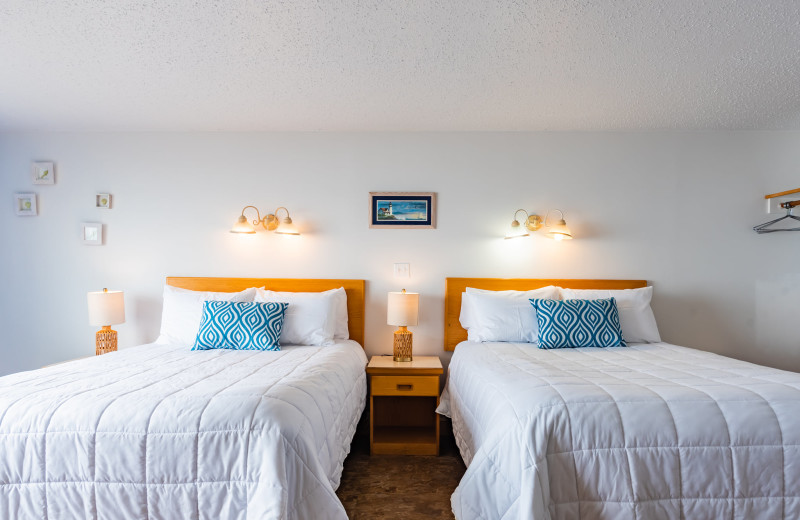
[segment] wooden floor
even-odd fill
[[[453,520],[450,504],[450,496],[464,473],[465,467],[453,442],[442,442],[440,457],[426,456],[369,456],[368,442],[356,439],[350,454],[345,461],[341,483],[337,493],[351,520],[386,519],[444,519]]]

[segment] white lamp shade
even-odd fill
[[[565,240],[573,238],[571,232],[567,226],[565,220],[561,218],[555,225],[549,226],[548,231],[546,234],[547,237],[552,238],[556,240]]]
[[[519,221],[514,220],[509,227],[506,234],[505,238],[508,239],[530,236],[525,226],[521,225]]]
[[[247,219],[244,215],[241,215],[230,231],[232,233],[236,233],[253,234],[256,232],[254,228]]]
[[[387,324],[398,326],[414,326],[418,324],[418,313],[419,293],[397,292],[388,292],[387,319]]]
[[[94,326],[108,326],[125,322],[124,303],[124,293],[121,291],[88,292],[88,301],[89,323]]]
[[[287,217],[286,216],[275,231],[275,233],[279,234],[288,235],[301,235],[298,229],[292,222],[291,218]]]

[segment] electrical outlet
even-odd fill
[[[401,278],[406,279],[410,278],[410,263],[394,263],[394,278]]]
[[[798,200],[798,198],[786,197],[779,197],[775,198],[767,199],[767,214],[785,214],[786,210],[780,206],[781,203],[788,202],[794,200]]]

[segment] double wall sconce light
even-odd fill
[[[534,214],[529,215],[525,209],[520,209],[515,212],[513,220],[505,237],[507,239],[529,236],[528,231],[535,231],[539,229],[544,225],[547,230],[545,234],[546,237],[559,241],[573,238],[571,232],[567,226],[563,216],[563,211],[556,209],[551,211],[558,211],[561,217],[556,223],[551,225],[549,219],[549,215],[550,211],[548,211],[544,220],[538,215]],[[517,215],[521,212],[525,214],[525,219],[521,222],[517,219]]]
[[[262,218],[258,209],[253,206],[245,206],[240,216],[230,231],[231,233],[256,234],[256,226],[262,225],[264,229],[280,234],[289,235],[300,235],[299,231],[292,221],[289,215],[289,211],[284,207],[277,208],[273,213],[267,214]],[[249,208],[255,209],[258,218],[250,223],[245,216],[245,211]],[[286,215],[283,219],[279,219],[277,215],[281,210],[285,211]]]

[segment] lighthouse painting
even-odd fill
[[[370,197],[370,228],[376,227],[402,229],[417,228],[435,228],[435,193],[421,192],[371,192]]]

